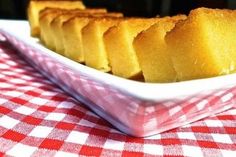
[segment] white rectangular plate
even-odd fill
[[[0,30],[7,39],[10,42],[24,55],[26,60],[33,64],[37,69],[72,95],[84,103],[93,110],[116,127],[128,134],[136,136],[147,136],[162,132],[200,119],[225,110],[232,107],[232,103],[234,100],[234,93],[236,82],[236,74],[234,74],[210,78],[188,81],[172,83],[147,83],[134,81],[125,79],[98,71],[75,62],[60,55],[46,48],[39,43],[38,39],[30,37],[30,29],[27,21],[18,21],[0,20]],[[232,95],[226,100],[223,98],[228,95]],[[210,100],[217,99],[214,101]]]

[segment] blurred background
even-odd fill
[[[150,17],[158,15],[162,16],[169,15],[173,15],[177,14],[182,13],[188,14],[190,10],[202,6],[212,8],[225,8],[236,9],[236,0],[83,0],[87,7],[106,7],[110,11],[118,11],[123,13],[127,16],[135,16]],[[0,0],[0,19],[26,19],[26,8],[29,0]]]

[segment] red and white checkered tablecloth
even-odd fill
[[[95,156],[188,156],[194,156],[198,157],[205,156],[227,156],[231,157],[236,156],[236,109],[232,109],[217,115],[194,123],[189,125],[147,138],[135,138],[124,134],[115,129],[107,122],[93,113],[77,101],[68,95],[48,80],[29,65],[24,60],[12,46],[5,42],[0,42],[0,156],[35,156],[39,157],[44,156]]]

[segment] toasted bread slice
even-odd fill
[[[168,52],[167,47],[165,40],[165,36],[167,32],[171,30],[179,20],[183,20],[187,18],[185,15],[181,15],[177,16],[171,17],[166,17],[162,18],[155,24],[148,29],[140,33],[135,39],[133,43],[138,59],[139,63],[145,79],[145,82],[172,82],[176,81],[176,73],[173,66],[171,58]]]
[[[142,76],[141,69],[139,65],[137,57],[134,49],[132,44],[134,39],[137,35],[139,33],[144,30],[148,28],[159,20],[159,18],[141,19],[143,18],[133,18],[129,19],[126,19],[120,22],[118,25],[111,28],[104,34],[104,41],[110,65],[112,69],[112,73],[118,76],[120,76],[126,78],[131,78],[135,77]]]
[[[232,10],[209,9],[205,8],[199,8],[191,11],[187,19],[178,23],[166,36],[166,41],[169,48],[175,69],[177,73],[177,76],[180,81],[187,80],[210,77],[231,73],[236,71],[236,64],[235,60],[236,56],[236,39],[234,35],[236,32],[236,11]]]
[[[60,8],[69,9],[73,9],[77,8],[80,9],[84,9],[85,7],[82,1],[70,1],[62,0],[64,1],[50,0],[45,0],[43,1],[30,1],[28,7],[27,11],[30,27],[31,25],[31,35],[37,37],[40,35],[39,20],[39,12],[45,8],[47,7]]]
[[[51,26],[52,36],[53,40],[55,45],[54,46],[57,53],[63,54],[64,52],[64,44],[62,38],[63,38],[62,29],[62,25],[64,22],[77,15],[90,14],[101,13],[105,13],[107,12],[106,9],[84,9],[86,10],[74,9],[76,10],[71,10],[67,12],[60,14],[56,17],[53,20],[50,25]]]
[[[117,18],[108,18],[100,17],[102,18],[91,19],[89,23],[82,30],[82,35],[83,49],[85,60],[85,64],[90,67],[97,69],[104,72],[109,72],[111,69],[109,65],[107,54],[104,43],[103,38],[104,33],[111,27],[117,25],[118,23],[121,19]]]
[[[63,31],[63,41],[65,48],[65,53],[64,51],[65,56],[75,61],[80,62],[84,62],[83,44],[82,43],[82,29],[89,23],[90,19],[92,19],[96,17],[121,17],[124,15],[120,13],[108,13],[104,14],[100,13],[101,14],[94,14],[92,15],[90,14],[86,16],[85,15],[81,16],[78,16],[74,17],[63,23],[62,29]]]

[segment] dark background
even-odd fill
[[[110,11],[118,11],[122,12],[127,16],[137,16],[150,17],[158,15],[164,16],[167,15],[174,15],[179,13],[183,13],[188,14],[191,9],[203,6],[211,8],[227,8],[236,9],[236,0],[83,0],[87,7],[106,7]],[[26,19],[26,15],[25,11],[29,0],[0,0],[0,19]]]

